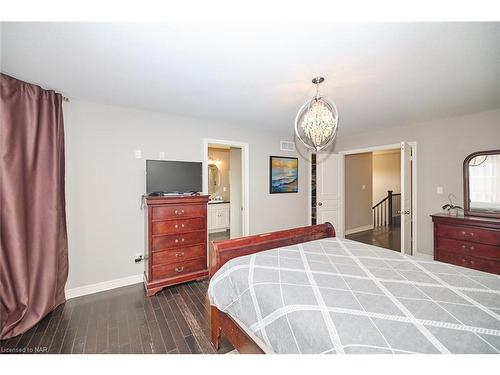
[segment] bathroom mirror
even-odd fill
[[[217,191],[220,185],[220,178],[221,180],[220,172],[218,168],[215,164],[209,164],[208,167],[208,191],[210,195],[215,194]]]
[[[485,151],[476,152],[468,156],[464,161],[464,209],[466,215],[481,216],[500,217],[500,150]]]

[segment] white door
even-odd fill
[[[337,237],[344,237],[344,229],[342,213],[342,192],[343,174],[344,156],[337,154],[317,154],[317,181],[316,185],[317,193],[317,224],[329,222],[334,226]]]
[[[242,201],[242,159],[241,155],[242,151],[240,148],[230,148],[230,162],[229,166],[230,172],[230,217],[230,238],[237,238],[242,236],[242,216],[243,212]]]
[[[401,142],[401,252],[408,255],[412,255],[412,179],[412,148],[407,142]]]

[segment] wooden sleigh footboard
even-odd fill
[[[211,257],[211,261],[210,278],[226,263],[234,258],[267,250],[311,241],[329,237],[335,237],[335,231],[331,223],[308,226],[239,238],[230,240],[214,241]],[[213,346],[218,350],[221,332],[240,353],[264,353],[262,348],[228,315],[215,308],[217,307],[211,306],[211,338]]]

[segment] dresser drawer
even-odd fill
[[[487,244],[500,246],[500,231],[477,228],[472,226],[464,227],[466,226],[455,226],[444,224],[438,224],[437,227],[437,237],[445,237],[454,239]]]
[[[440,250],[438,250],[436,260],[468,268],[476,269],[481,271],[493,273],[500,274],[500,261],[484,259],[477,258],[472,256],[463,255]]]
[[[161,220],[174,220],[188,218],[199,217],[204,218],[206,215],[206,205],[198,204],[200,205],[178,205],[155,207],[152,208],[152,221]]]
[[[188,260],[202,257],[206,257],[207,253],[205,244],[188,247],[184,247],[175,249],[170,249],[163,251],[158,252],[154,252],[152,256],[152,265],[154,266],[165,265],[163,264],[182,262]]]
[[[153,251],[163,250],[170,248],[175,248],[199,244],[206,244],[207,241],[206,230],[200,231],[167,235],[158,235],[152,237],[152,242],[151,246]]]
[[[487,258],[491,260],[500,260],[500,247],[498,246],[488,245],[474,242],[466,241],[462,241],[446,238],[441,237],[437,237],[437,242],[436,246],[438,250],[442,250],[466,256],[472,256],[480,258]]]
[[[192,272],[201,271],[207,268],[207,264],[206,257],[198,258],[177,263],[161,265],[152,267],[152,275],[154,279],[168,278],[172,277],[181,276]]]
[[[206,228],[206,219],[202,217],[203,218],[181,219],[161,221],[156,221],[152,222],[152,226],[151,231],[153,235],[162,234],[171,234],[189,232],[197,230],[201,230]]]

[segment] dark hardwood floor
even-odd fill
[[[152,297],[146,297],[142,283],[108,291],[71,299],[46,316],[41,322],[23,334],[7,340],[0,341],[0,353],[154,353],[216,353],[210,342],[210,312],[207,294],[208,280],[178,285],[164,289]],[[218,353],[225,353],[234,349],[224,337]]]
[[[385,248],[397,251],[399,252],[401,248],[401,241],[400,224],[390,226],[383,226],[375,228],[374,229],[347,235],[345,237],[352,240]]]

